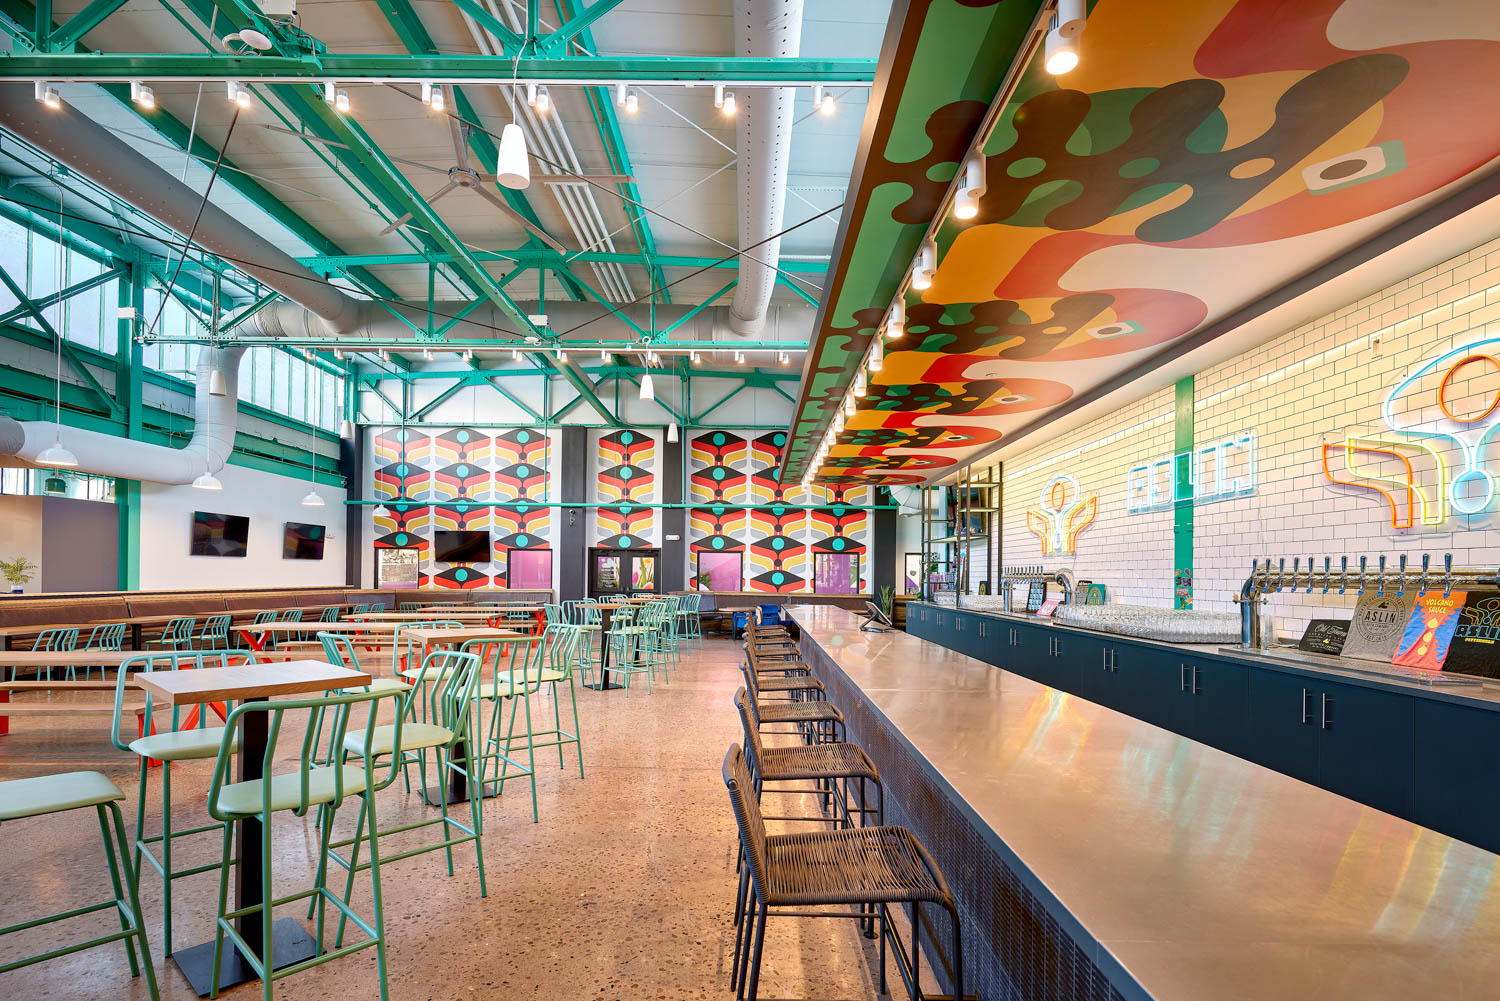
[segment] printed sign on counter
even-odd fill
[[[1360,596],[1356,605],[1347,640],[1342,652],[1344,656],[1358,657],[1389,662],[1394,654],[1410,614],[1415,595],[1413,590],[1398,595],[1393,588],[1387,588],[1382,596],[1372,588]]]
[[[1300,651],[1337,655],[1342,652],[1349,632],[1350,622],[1344,620],[1326,619],[1313,619],[1297,645]]]
[[[1456,591],[1446,594],[1439,590],[1430,590],[1418,595],[1392,662],[1396,665],[1436,671],[1441,670],[1467,597],[1467,591]]]
[[[1470,592],[1463,608],[1460,612],[1458,625],[1449,648],[1444,671],[1487,677],[1500,677],[1500,596],[1493,592]]]

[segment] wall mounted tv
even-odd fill
[[[193,514],[190,554],[194,556],[221,557],[245,557],[247,552],[249,517],[198,511]]]
[[[324,545],[327,531],[326,526],[314,524],[287,522],[284,526],[283,559],[312,560],[322,560],[324,556]]]
[[[439,530],[434,532],[433,543],[433,559],[438,562],[455,563],[487,563],[493,560],[490,544],[490,533],[486,531],[447,531]]]

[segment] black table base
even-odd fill
[[[316,950],[316,939],[293,918],[281,918],[273,924],[273,960],[276,970],[314,957]],[[171,957],[199,997],[207,997],[211,991],[212,965],[215,942],[211,940],[201,944],[176,950]],[[259,979],[258,975],[245,961],[231,940],[226,935],[220,967],[220,991]]]

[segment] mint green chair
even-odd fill
[[[196,617],[178,617],[170,620],[166,625],[160,637],[153,642],[159,646],[169,649],[182,649],[191,647],[193,643],[193,634],[196,623]]]
[[[494,700],[496,708],[491,716],[490,734],[480,758],[482,776],[486,770],[483,763],[495,761],[499,771],[491,778],[497,795],[502,794],[505,781],[520,778],[530,779],[534,823],[540,821],[535,776],[535,754],[538,749],[556,746],[560,768],[565,768],[563,746],[574,744],[578,755],[579,776],[583,778],[583,762],[573,672],[580,629],[575,625],[553,624],[547,627],[539,642],[511,643],[512,653],[506,671],[497,671],[494,682],[480,686],[479,697]],[[549,686],[554,713],[554,728],[539,731],[533,718],[531,698],[544,685]],[[573,731],[564,731],[560,717],[560,685],[565,682],[572,702]],[[502,739],[500,732],[506,702],[510,704],[509,722]],[[519,763],[517,745],[523,741],[528,761],[524,767]],[[524,733],[515,734],[516,721],[524,713]]]
[[[123,649],[124,638],[127,627],[126,622],[101,624],[94,626],[86,640],[78,649],[105,651],[119,651]],[[93,665],[83,666],[85,680],[90,679]],[[107,679],[107,669],[101,663],[101,679]],[[70,677],[74,674],[70,668]]]
[[[222,649],[228,647],[229,631],[232,619],[230,614],[212,616],[206,619],[199,633],[196,647],[200,649]]]
[[[134,853],[131,868],[136,880],[142,871],[142,860],[148,861],[163,880],[164,953],[171,956],[173,881],[217,868],[215,862],[181,869],[173,869],[174,840],[216,830],[212,823],[175,832],[172,827],[172,763],[213,758],[225,738],[225,727],[218,725],[218,712],[228,713],[229,705],[204,703],[188,706],[167,706],[158,711],[149,692],[141,723],[141,736],[127,743],[120,737],[130,670],[149,672],[229,666],[255,662],[254,652],[246,650],[146,652],[123,661],[117,673],[110,740],[117,749],[139,756],[139,781]],[[148,837],[144,834],[149,774],[154,766],[160,766],[162,789],[162,834]],[[152,846],[160,846],[161,858],[153,854]]]
[[[123,939],[132,977],[139,976],[144,967],[150,999],[159,1001],[159,992],[141,915],[135,874],[125,860],[127,851],[125,831],[118,803],[125,795],[110,779],[97,772],[81,771],[0,782],[0,823],[94,807],[96,813],[109,866],[114,896],[109,900],[0,928],[1,936],[107,909],[117,911],[121,930],[0,965],[0,974]],[[20,899],[12,893],[7,898],[14,907]],[[20,999],[20,991],[8,995]],[[135,950],[140,949],[139,962]]]
[[[580,628],[580,637],[577,646],[576,662],[585,684],[592,684],[595,650],[599,650],[602,656],[603,642],[596,643],[595,639],[601,632],[601,613],[594,599],[564,601],[565,621]]]
[[[347,634],[338,634],[321,631],[317,633],[317,640],[322,644],[326,661],[337,666],[345,666],[355,670],[362,670],[353,638]],[[406,692],[410,686],[400,678],[372,677],[370,685],[344,689],[340,691],[355,691],[372,690]],[[321,765],[331,765],[339,755],[337,744],[330,740],[325,754],[314,762]],[[315,716],[315,730],[314,741],[321,747],[321,737],[324,720],[323,714],[318,712]]]
[[[348,733],[342,740],[341,755],[365,760],[390,756],[395,767],[417,762],[426,789],[426,754],[431,749],[436,757],[440,816],[376,832],[373,826],[367,836],[364,829],[366,807],[363,803],[354,837],[327,845],[326,861],[342,867],[347,873],[343,901],[348,904],[356,872],[438,850],[444,851],[449,876],[454,875],[453,847],[473,842],[481,897],[487,896],[482,848],[481,785],[475,760],[468,754],[455,760],[454,749],[461,741],[472,746],[471,714],[480,673],[480,657],[472,651],[437,650],[426,655],[419,669],[418,683],[399,696],[396,723],[379,725],[367,732]],[[438,825],[443,825],[443,839],[382,857],[375,852],[374,840]],[[448,814],[447,781],[453,772],[464,776],[469,802],[469,824]],[[415,722],[417,699],[427,703],[425,714],[432,722]],[[342,946],[346,919],[341,917],[334,947]],[[370,848],[370,858],[363,862],[359,859],[361,846]],[[338,851],[345,848],[351,849],[347,860]]]
[[[609,670],[620,674],[628,697],[632,677],[637,674],[647,674],[648,695],[651,690],[652,676],[649,657],[649,619],[644,606],[638,608],[623,606],[614,610],[605,640],[608,645]]]
[[[386,765],[377,765],[374,752],[379,702],[399,697],[391,691],[359,691],[318,698],[243,702],[227,716],[225,734],[217,753],[207,802],[209,815],[223,827],[211,997],[217,998],[225,937],[260,978],[264,1001],[273,1001],[274,981],[370,947],[376,948],[380,999],[389,1001],[377,822],[374,795],[394,782],[396,756]],[[329,891],[326,885],[330,835],[336,812],[348,795],[360,797],[362,820],[368,824],[374,924],[357,915],[342,897]],[[302,818],[316,806],[321,834],[313,888],[278,898],[273,895],[273,821],[276,814],[288,812]],[[234,824],[254,819],[263,824],[261,903],[239,910],[229,910],[228,900]],[[317,920],[316,950],[313,958],[276,970],[273,933],[274,907],[310,898],[314,901]],[[349,733],[350,712],[357,707],[369,709],[361,728],[365,750],[359,762],[329,767],[316,767],[313,715],[330,712],[335,739],[342,746]],[[242,719],[249,713],[265,713],[268,738],[262,762],[262,779],[232,783],[229,772],[237,750],[234,738]],[[330,904],[368,936],[366,940],[324,951],[325,907]],[[262,921],[263,956],[254,955],[233,924],[251,913]],[[283,734],[301,734],[294,771],[276,774],[273,770]],[[401,745],[402,715],[397,713],[391,736],[394,745]]]
[[[71,652],[76,649],[80,630],[76,628],[49,628],[39,632],[31,647],[33,652]],[[37,680],[43,680],[41,674],[45,671],[47,681],[53,680],[51,665],[37,668]],[[67,679],[72,681],[77,671],[72,667],[65,668]],[[10,680],[15,681],[18,668],[12,667]]]
[[[698,648],[702,650],[701,618],[700,614],[702,595],[695,592],[679,595],[678,618],[678,632],[685,643],[696,641]]]

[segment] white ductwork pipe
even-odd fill
[[[782,229],[796,88],[754,88],[739,96],[740,116],[737,132],[741,248],[749,248],[741,258],[738,283],[730,310],[730,324],[741,336],[758,336],[764,324],[779,264],[779,238],[767,239]],[[803,0],[734,0],[736,55],[744,57],[795,57],[799,55]]]
[[[217,473],[227,462],[233,447],[236,427],[237,375],[244,347],[209,348],[200,349],[196,375],[195,428],[189,444],[179,449],[128,440],[109,434],[56,425],[50,421],[17,422],[8,418],[0,418],[0,454],[14,456],[34,464],[38,454],[58,440],[77,457],[79,471],[102,475],[169,484],[188,484],[205,472]],[[210,395],[211,373],[216,367],[222,375],[227,392],[223,397]]]

